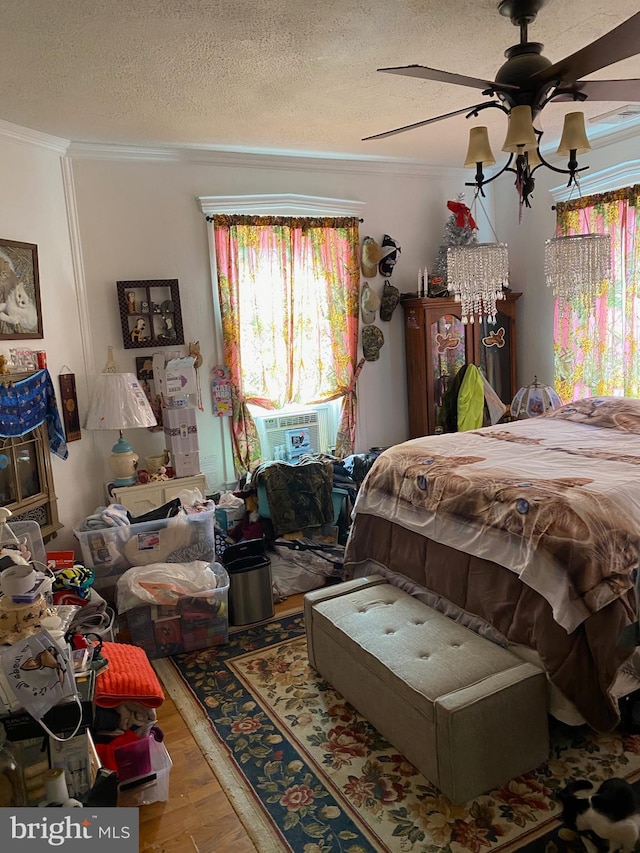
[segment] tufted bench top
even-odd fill
[[[344,595],[316,606],[314,616],[319,630],[328,630],[329,623],[348,637],[356,638],[361,651],[360,663],[383,680],[393,673],[395,688],[405,700],[417,706],[429,721],[433,719],[433,703],[440,697],[483,680],[496,672],[522,666],[522,660],[507,650],[486,640],[388,583],[384,583],[363,589],[358,596]]]
[[[358,711],[431,781],[458,803],[534,768],[547,759],[548,733],[546,710],[546,679],[543,671],[443,615],[379,577],[368,577],[316,590],[305,595],[305,623],[310,662]]]

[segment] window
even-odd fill
[[[355,428],[355,385],[357,357],[359,269],[357,217],[310,217],[288,216],[268,217],[218,214],[212,218],[225,364],[231,371],[233,415],[232,423],[234,464],[238,475],[250,469],[261,459],[260,444],[249,406],[254,405],[271,410],[293,405],[325,403],[342,397],[344,403],[337,445],[352,446]]]
[[[640,273],[638,249],[640,245],[640,223],[637,212],[640,201],[640,185],[557,205],[558,234],[572,234],[587,231],[610,234],[612,242],[612,271],[610,283],[605,283],[596,301],[595,312],[588,310],[577,301],[569,306],[556,300],[554,328],[555,366],[555,387],[564,403],[594,395],[640,397]]]

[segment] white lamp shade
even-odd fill
[[[534,377],[534,382],[519,389],[512,401],[510,409],[512,417],[519,419],[527,419],[561,407],[562,403],[557,393],[552,387],[537,381],[537,377]]]
[[[119,430],[156,426],[157,422],[144,391],[135,375],[131,373],[102,373],[97,376],[93,394],[86,418],[85,428],[89,430],[100,430],[104,429]]]

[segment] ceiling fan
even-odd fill
[[[600,69],[640,53],[640,12],[590,44],[554,64],[542,55],[543,44],[528,41],[528,27],[548,0],[501,0],[498,5],[498,11],[520,29],[520,43],[505,50],[506,61],[499,69],[492,81],[418,65],[377,69],[383,72],[460,85],[482,90],[482,94],[496,99],[477,104],[367,137],[363,140],[380,139],[466,113],[467,117],[474,116],[487,107],[498,107],[508,114],[517,106],[530,106],[533,119],[550,100],[567,101],[583,101],[588,98],[600,101],[640,102],[640,79],[586,81],[581,78]]]

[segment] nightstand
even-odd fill
[[[177,478],[161,481],[153,481],[146,484],[140,484],[129,486],[115,487],[111,484],[106,484],[107,498],[110,503],[117,503],[123,506],[135,517],[142,515],[157,507],[161,506],[177,496],[181,491],[198,489],[204,499],[206,496],[207,486],[205,474],[199,474],[188,477]]]

